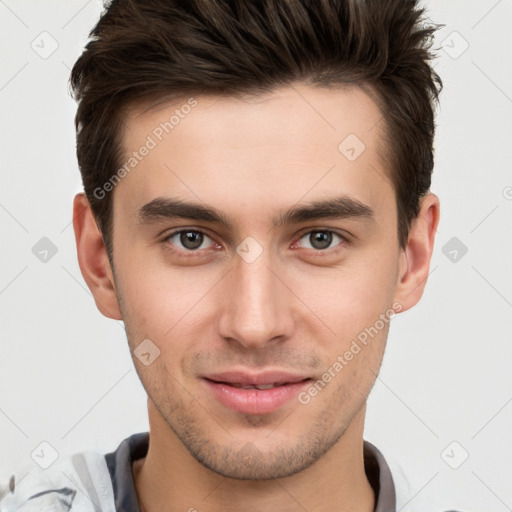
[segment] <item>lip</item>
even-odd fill
[[[205,375],[202,377],[212,381],[223,382],[230,384],[251,385],[268,385],[276,383],[280,384],[289,383],[295,383],[309,378],[311,376],[291,373],[283,370],[268,370],[264,372],[229,371]]]
[[[203,376],[203,380],[211,394],[221,403],[229,408],[244,414],[267,414],[278,409],[295,397],[312,380],[309,376],[293,374],[285,371],[269,371],[257,373],[238,371],[230,371]],[[276,384],[273,388],[268,389],[244,388],[234,386],[264,386]]]

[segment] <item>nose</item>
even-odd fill
[[[237,342],[248,349],[259,349],[270,343],[281,342],[291,337],[294,327],[294,297],[283,284],[275,265],[271,265],[270,258],[265,256],[265,252],[254,261],[249,263],[236,256],[233,270],[227,275],[224,284],[222,306],[218,325],[219,333],[224,339]]]

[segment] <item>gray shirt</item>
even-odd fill
[[[123,441],[115,451],[105,455],[106,462],[111,477],[116,508],[117,512],[141,512],[139,506],[133,478],[132,465],[135,460],[145,457],[147,453],[149,444],[149,433],[145,432],[132,435]],[[390,469],[381,452],[374,445],[364,440],[364,461],[366,474],[375,494],[375,512],[396,512],[395,488]]]
[[[141,512],[136,492],[133,475],[133,462],[146,456],[149,445],[149,432],[141,432],[133,435],[122,441],[116,450],[107,454],[97,452],[87,451],[61,457],[48,468],[31,468],[12,475],[7,486],[0,485],[0,512]],[[364,445],[364,462],[366,475],[375,493],[375,512],[399,512],[414,498],[414,512],[446,512],[447,508],[436,504],[432,505],[426,494],[411,490],[403,471],[395,465],[392,471],[380,450],[365,440]]]

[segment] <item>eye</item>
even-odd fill
[[[212,239],[202,232],[194,230],[182,230],[173,233],[166,237],[165,240],[175,246],[182,250],[189,251],[195,251],[201,249],[205,249],[215,243]]]
[[[338,242],[334,244],[339,246],[339,243],[346,241],[342,236],[332,231],[324,230],[315,230],[307,233],[299,240],[298,245],[300,247],[317,250],[323,250],[328,249],[333,247],[333,242]]]

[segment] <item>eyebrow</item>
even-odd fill
[[[343,219],[350,218],[374,220],[375,216],[374,211],[367,205],[357,199],[346,195],[338,197],[310,202],[304,205],[295,206],[280,214],[273,222],[274,227],[290,224],[297,224],[302,222],[327,218],[336,219]],[[230,229],[234,228],[232,222],[220,212],[213,208],[197,203],[188,202],[178,199],[163,197],[157,197],[141,207],[138,211],[137,216],[141,224],[148,224],[162,220],[167,220],[183,218],[220,224]]]
[[[168,220],[178,218],[185,218],[216,223],[231,227],[230,221],[219,212],[212,208],[199,204],[188,202],[178,199],[163,197],[157,197],[139,209],[137,215],[141,224],[147,224],[161,220]]]
[[[375,216],[374,211],[367,205],[357,199],[344,195],[330,199],[315,201],[307,204],[291,208],[285,212],[274,222],[274,226],[279,226],[285,224],[293,224],[307,221],[327,218],[340,219],[352,218],[373,220]]]

